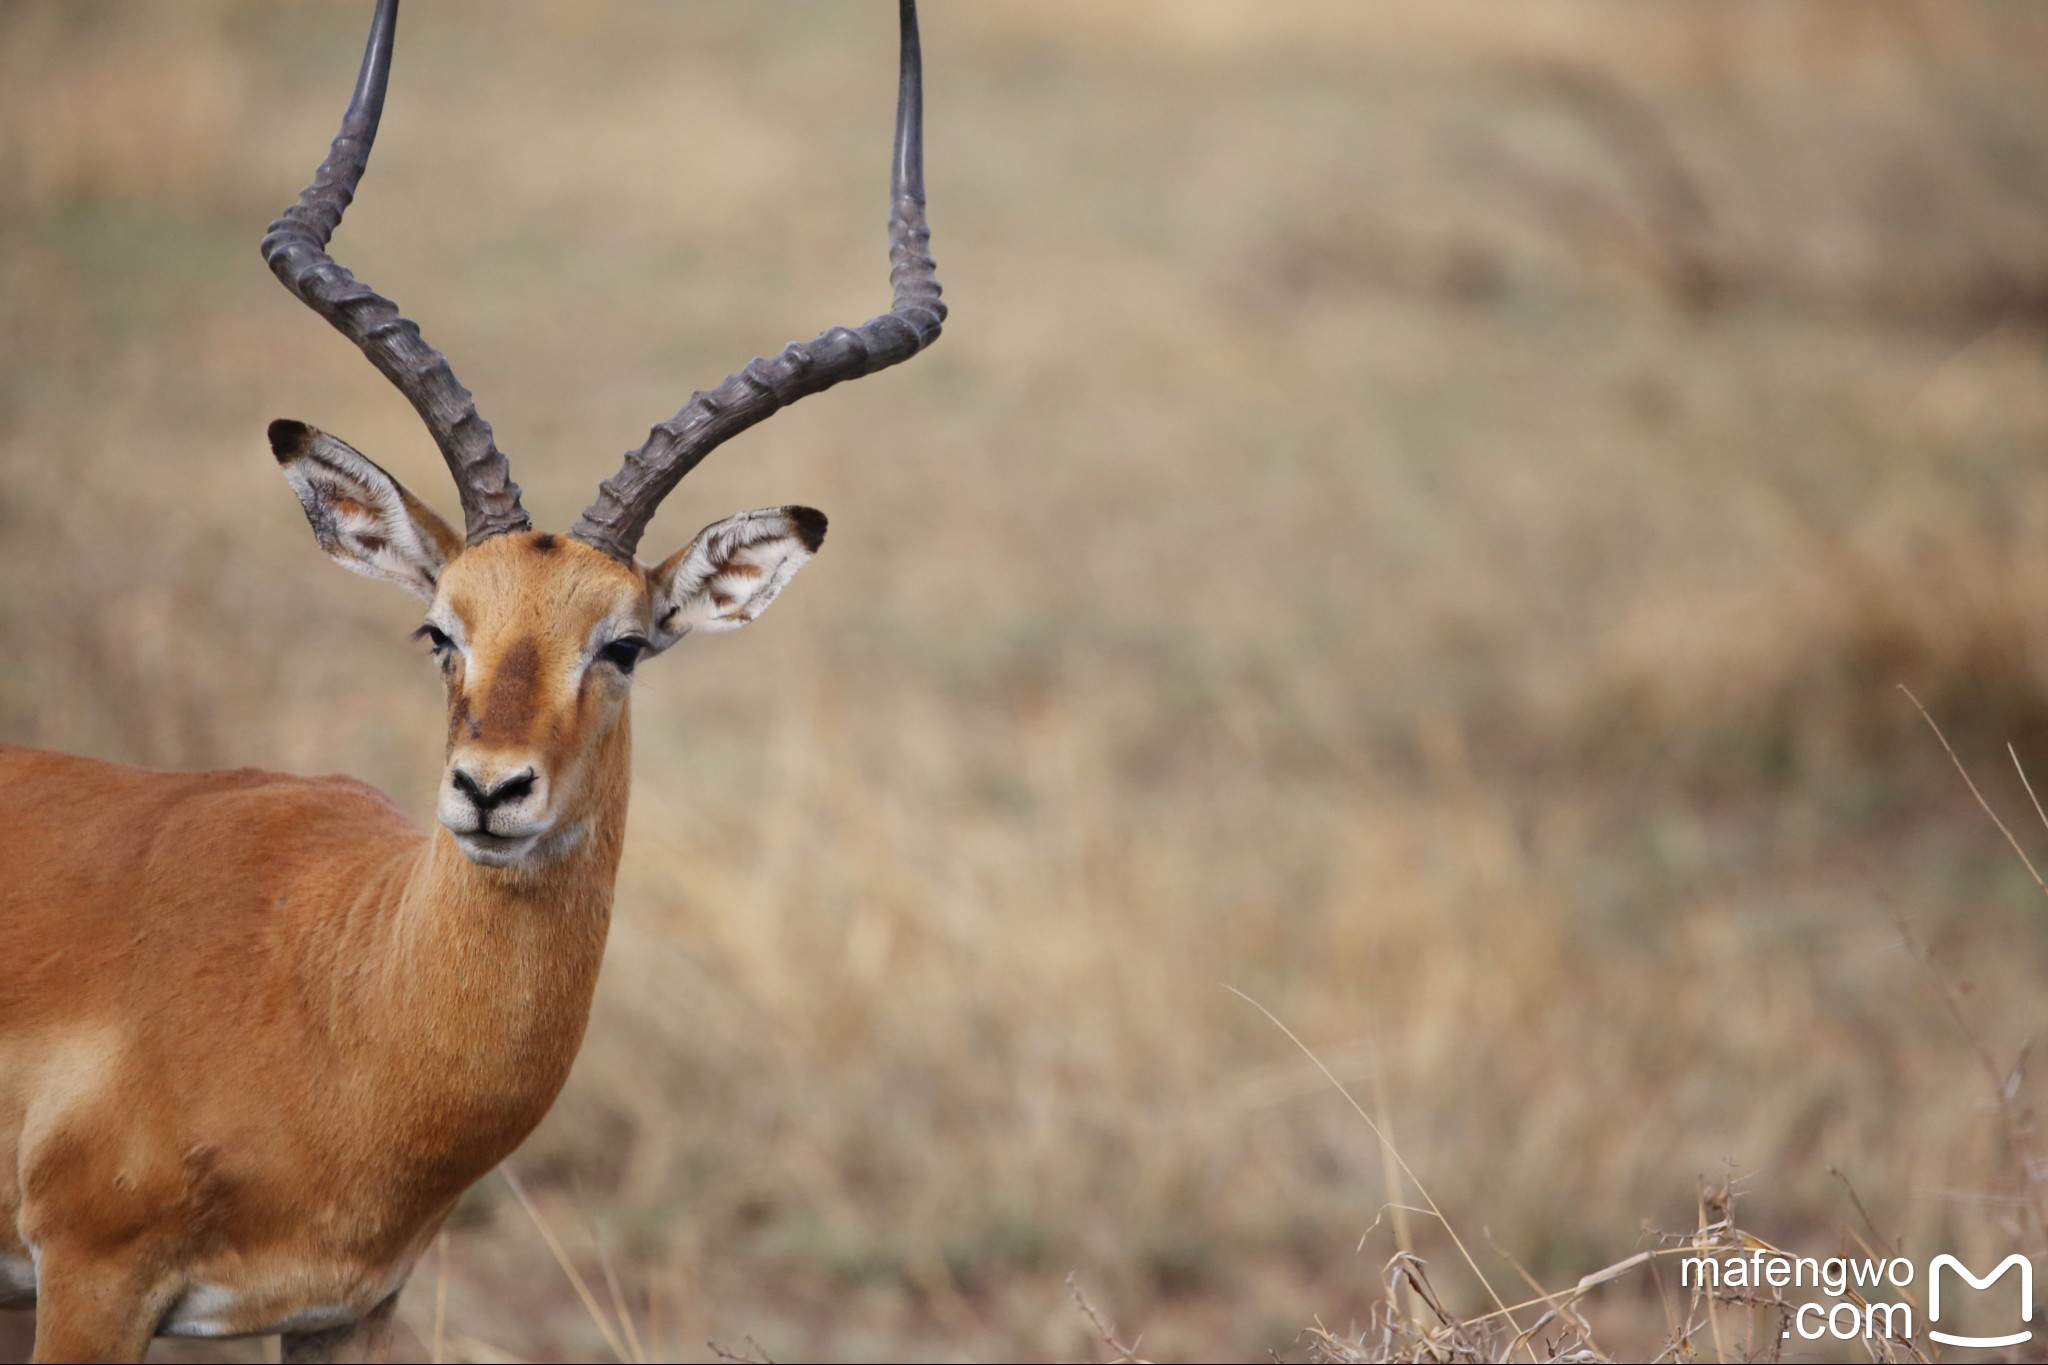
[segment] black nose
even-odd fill
[[[456,788],[467,796],[481,815],[508,801],[515,801],[532,793],[535,779],[534,771],[529,768],[503,780],[486,792],[464,768],[458,767],[451,770],[451,779]]]

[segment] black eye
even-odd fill
[[[603,647],[599,652],[599,657],[624,673],[631,674],[638,660],[648,646],[648,641],[639,637],[623,637]]]
[[[427,641],[432,652],[437,658],[445,659],[454,648],[452,640],[441,630],[429,623],[421,625],[412,635],[413,639]]]

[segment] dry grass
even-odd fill
[[[800,497],[834,516],[832,548],[767,623],[650,667],[637,699],[638,780],[614,942],[587,1048],[560,1108],[513,1164],[593,1307],[586,1309],[508,1187],[485,1183],[403,1309],[420,1336],[468,1358],[703,1354],[977,1357],[1108,1355],[1066,1277],[1149,1357],[1499,1353],[1519,1332],[1482,1316],[1512,1299],[1658,1246],[1644,1226],[1700,1229],[1699,1179],[1743,1189],[1749,1235],[1825,1255],[1862,1226],[1836,1168],[1899,1245],[1977,1256],[2015,1236],[2013,1126],[2039,1088],[2022,1070],[1996,1107],[1950,1004],[2003,1072],[2040,1022],[2041,894],[1977,812],[1897,684],[1921,696],[2000,809],[2026,809],[2002,746],[2048,766],[2048,12],[2019,7],[1173,4],[931,8],[934,239],[956,320],[929,359],[795,409],[708,464],[648,541],[659,550],[726,510]],[[330,136],[361,36],[357,10],[45,5],[0,12],[0,736],[135,761],[357,772],[427,814],[439,689],[403,641],[411,607],[322,563],[261,447],[265,420],[290,413],[339,431],[445,506],[444,475],[406,408],[342,342],[267,279],[254,245]],[[882,12],[618,5],[413,11],[377,165],[340,241],[345,260],[403,302],[481,396],[542,519],[561,526],[644,426],[744,357],[875,306],[891,32]],[[1639,1352],[1691,1331],[1644,1272],[1605,1283],[1531,1340]],[[1320,1069],[1229,986],[1273,1012],[1354,1095],[1441,1203],[1440,1221]]]

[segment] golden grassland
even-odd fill
[[[704,1354],[1085,1358],[1115,1351],[1069,1297],[1070,1271],[1124,1343],[1158,1359],[1505,1351],[1499,1319],[1425,1341],[1429,1310],[1386,1269],[1412,1249],[1455,1318],[1565,1284],[1722,1217],[1731,1181],[1744,1229],[1804,1255],[1887,1241],[1915,1257],[2042,1245],[2024,1042],[2041,1026],[2042,899],[1897,685],[1912,687],[2029,848],[2048,844],[2005,751],[2048,773],[2048,15],[2021,7],[1174,4],[927,7],[932,224],[954,322],[929,358],[800,406],[716,456],[649,533],[656,554],[733,508],[801,499],[834,517],[830,546],[768,620],[665,657],[636,684],[637,783],[609,963],[570,1090],[511,1166],[592,1297],[587,1309],[505,1181],[479,1186],[401,1311],[451,1359]],[[361,7],[21,5],[0,12],[0,737],[143,763],[354,772],[429,820],[442,704],[406,600],[323,563],[262,444],[267,419],[291,414],[341,433],[446,508],[445,474],[408,409],[345,343],[268,279],[254,248],[331,137],[361,43]],[[338,254],[421,321],[480,397],[542,522],[563,527],[645,426],[751,355],[879,307],[893,28],[883,8],[605,5],[409,11],[383,140]],[[1522,1349],[1771,1354],[1777,1335],[1733,1308],[1711,1324],[1650,1267],[1606,1282]]]

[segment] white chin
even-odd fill
[[[501,837],[476,831],[462,832],[450,831],[458,847],[470,861],[484,867],[499,868],[518,866],[528,862],[541,838],[537,835]]]

